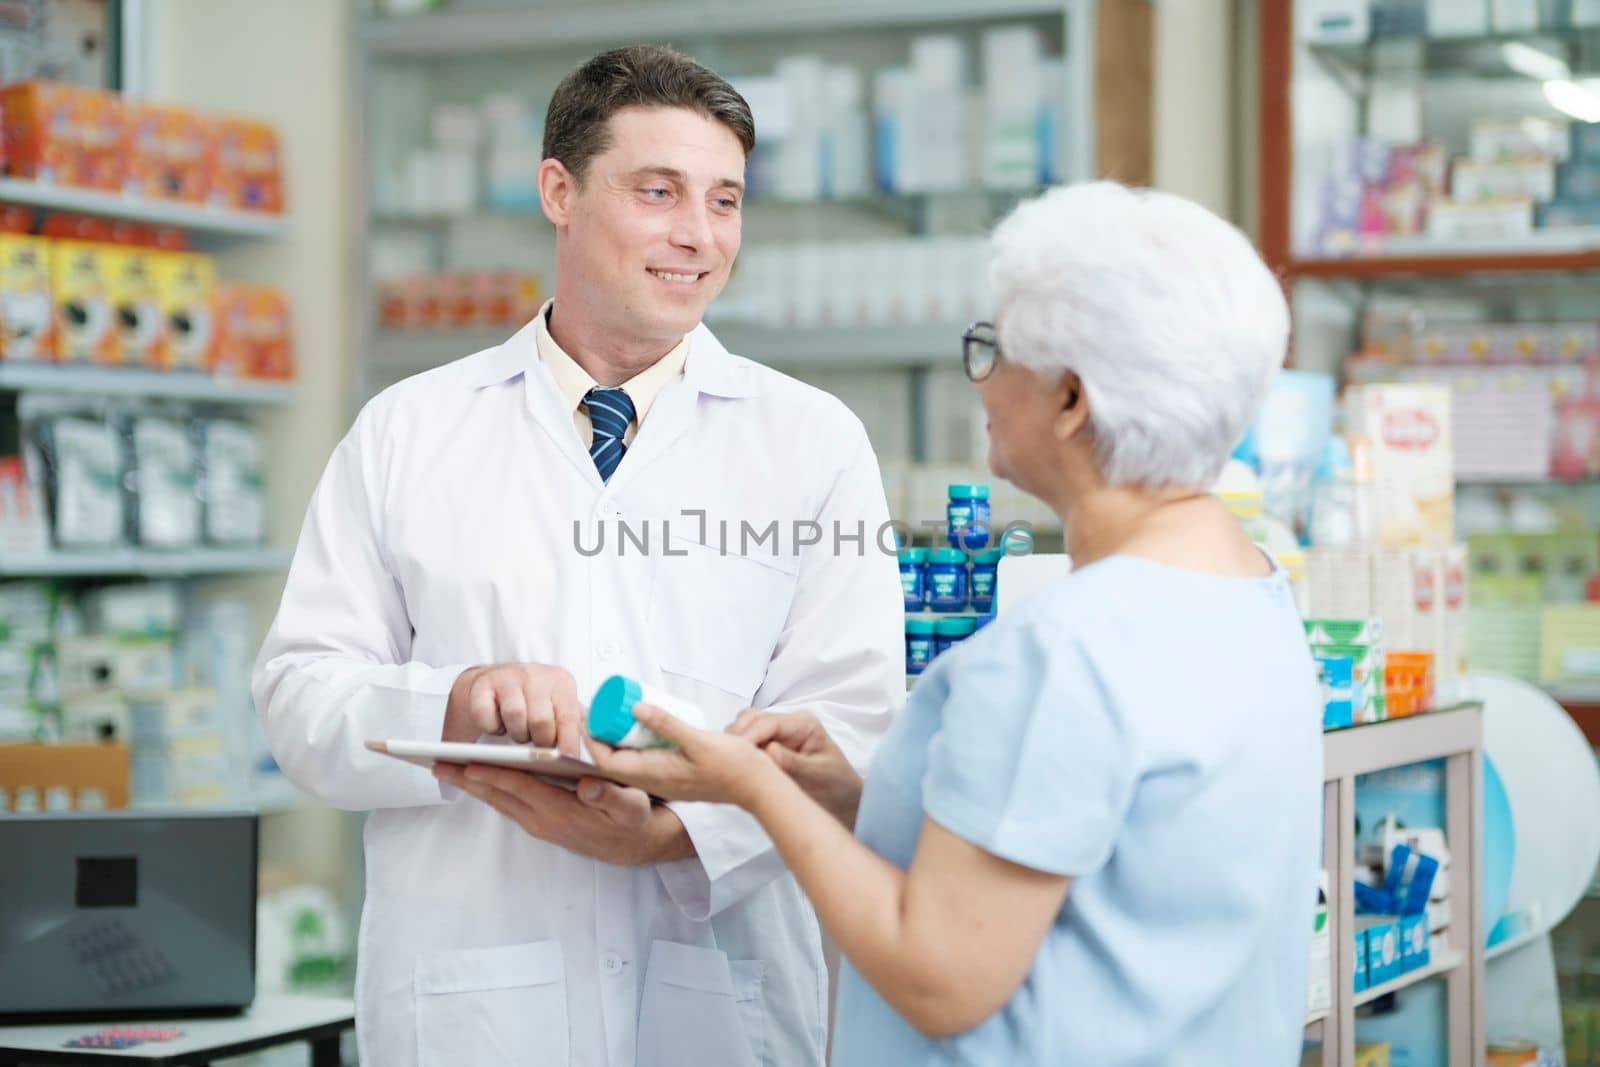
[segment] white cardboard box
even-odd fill
[[[1420,384],[1378,384],[1349,389],[1346,424],[1349,433],[1364,443],[1372,470],[1376,533],[1379,544],[1385,547],[1445,547],[1453,542],[1454,471],[1453,466],[1452,398],[1448,387]]]

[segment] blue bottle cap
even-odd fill
[[[905,633],[909,636],[926,636],[934,634],[936,621],[929,619],[905,619]]]
[[[941,548],[932,550],[931,557],[931,562],[935,564],[953,564],[964,565],[966,561],[966,555],[962,550],[955,548]]]
[[[948,485],[948,494],[950,500],[973,499],[988,499],[990,495],[990,487],[985,484],[968,484],[956,483]]]
[[[906,548],[898,551],[898,559],[899,563],[920,564],[927,562],[928,548]]]
[[[976,621],[971,615],[936,620],[936,635],[941,636],[955,636],[962,637],[970,635],[976,631]]]
[[[973,563],[980,565],[997,565],[1007,552],[1003,547],[974,553]]]
[[[618,744],[635,724],[634,708],[642,698],[642,689],[639,683],[620,675],[614,675],[604,681],[597,690],[588,712],[588,732],[596,739],[611,745]]]

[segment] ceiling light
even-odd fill
[[[1581,83],[1568,80],[1550,80],[1543,84],[1544,95],[1551,105],[1572,118],[1589,123],[1600,122],[1600,86],[1592,79]]]
[[[1505,64],[1515,72],[1538,81],[1561,81],[1571,79],[1571,70],[1565,61],[1542,50],[1520,42],[1506,42],[1501,45],[1500,51]]]

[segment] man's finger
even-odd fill
[[[796,755],[793,750],[777,741],[772,741],[763,746],[763,751],[781,770],[792,776],[796,761]]]
[[[485,674],[473,681],[469,690],[468,710],[472,722],[485,734],[498,734],[504,732],[504,726],[497,709],[497,701],[492,680]]]
[[[556,739],[556,726],[553,705],[548,694],[540,689],[536,683],[525,683],[525,695],[527,703],[527,721],[528,741],[539,747],[551,747]]]
[[[500,719],[504,726],[507,736],[512,740],[520,743],[528,741],[528,703],[520,685],[512,681],[502,681],[495,686]]]
[[[525,804],[535,806],[544,806],[563,803],[570,805],[572,801],[568,791],[542,781],[529,772],[484,764],[471,764],[466,767],[463,776],[465,780],[495,791],[505,793]]]
[[[562,714],[558,702],[555,720],[555,748],[564,755],[577,759],[583,750],[585,731],[582,718]]]
[[[626,825],[642,825],[648,819],[650,807],[649,796],[640,790],[621,786],[595,778],[580,779],[577,795],[580,801],[588,807],[606,814],[619,823]]]

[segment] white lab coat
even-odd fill
[[[704,326],[693,332],[684,376],[665,387],[609,485],[602,485],[551,376],[538,358],[531,325],[504,344],[403,382],[370,402],[333,455],[312,500],[279,611],[253,678],[256,703],[277,761],[299,786],[338,808],[374,811],[366,825],[367,896],[358,938],[358,1033],[362,1063],[382,1067],[489,1067],[500,1064],[718,1067],[821,1064],[825,1051],[827,980],[815,916],[754,819],[729,806],[674,804],[697,848],[698,858],[636,869],[600,864],[534,838],[483,804],[445,792],[426,771],[364,750],[368,738],[438,739],[450,684],[470,665],[522,661],[569,668],[585,700],[604,676],[625,672],[697,704],[719,728],[746,707],[813,710],[859,767],[903,700],[901,597],[895,563],[876,544],[888,514],[878,466],[860,421],[834,398],[726,351]],[[634,531],[619,555],[617,519]],[[778,541],[755,539],[777,520]]]

